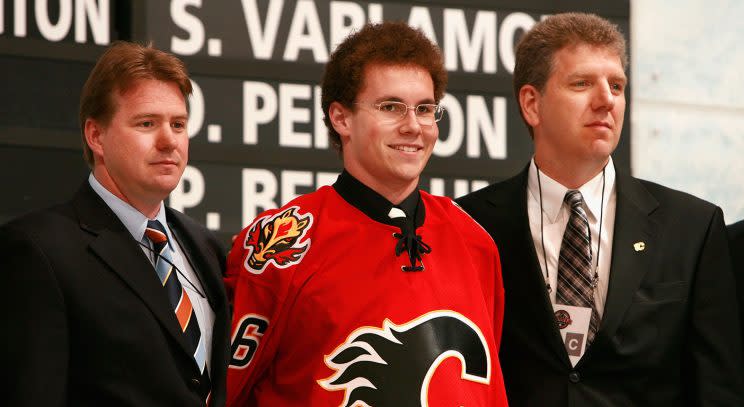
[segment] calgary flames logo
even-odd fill
[[[310,246],[310,239],[300,242],[305,235],[312,223],[312,215],[308,214],[303,217],[296,213],[300,208],[293,206],[273,216],[262,218],[255,222],[247,234],[243,247],[249,251],[244,263],[245,269],[254,274],[261,274],[269,262],[273,262],[278,268],[285,268],[300,261]]]
[[[326,365],[336,372],[330,377],[318,381],[319,385],[329,391],[345,391],[341,407],[374,406],[428,406],[427,400],[429,383],[438,366],[448,357],[459,358],[462,366],[461,379],[486,384],[490,383],[490,355],[486,341],[478,326],[459,313],[443,310],[429,313],[402,325],[396,325],[386,318],[381,328],[365,327],[356,330],[344,342],[325,358]]]

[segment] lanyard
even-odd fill
[[[540,211],[540,230],[541,244],[545,269],[545,282],[547,291],[550,295],[552,291],[549,281],[549,270],[544,242],[543,223],[543,202],[539,167],[536,162],[533,161],[537,171],[537,178],[539,195]],[[591,283],[593,289],[597,287],[599,277],[598,272],[601,244],[603,220],[604,201],[606,182],[606,164],[602,170],[602,186],[599,223],[599,231],[595,271]],[[588,233],[590,233],[589,240],[591,244],[591,228]]]

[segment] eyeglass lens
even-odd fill
[[[418,122],[423,125],[430,125],[441,120],[444,110],[439,105],[431,104],[421,104],[414,106],[409,106],[402,102],[390,101],[387,101],[378,103],[377,106],[379,111],[392,121],[396,121],[405,117],[409,109],[413,110]]]

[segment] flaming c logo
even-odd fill
[[[310,246],[310,239],[300,242],[312,224],[312,214],[301,216],[297,213],[299,207],[293,206],[273,216],[267,216],[256,221],[247,234],[243,247],[249,252],[243,264],[246,270],[254,274],[261,274],[269,263],[273,262],[277,268],[285,268],[293,264],[299,263]]]
[[[488,345],[478,326],[461,314],[446,310],[431,312],[402,325],[396,325],[386,318],[381,327],[362,327],[356,330],[324,360],[326,365],[335,371],[333,375],[317,383],[327,391],[344,391],[344,398],[339,407],[400,406],[428,406],[428,391],[430,381],[435,371],[444,360],[451,357],[459,358],[462,366],[461,379],[489,385],[491,374],[490,369],[491,365]]]

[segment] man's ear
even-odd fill
[[[519,92],[519,102],[522,113],[527,123],[533,128],[539,124],[539,112],[540,92],[532,85],[527,84],[522,87]]]
[[[328,111],[329,118],[332,125],[336,132],[342,137],[349,137],[351,133],[351,126],[352,122],[351,111],[338,102],[335,101],[330,104]]]
[[[102,138],[105,133],[105,127],[98,121],[91,118],[87,118],[84,124],[84,133],[86,141],[93,154],[94,157],[99,156],[103,156],[103,147]]]

